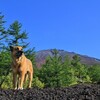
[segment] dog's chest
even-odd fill
[[[19,58],[15,60],[17,64],[20,64],[22,60],[22,57],[19,57]]]

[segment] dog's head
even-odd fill
[[[13,56],[17,58],[21,57],[23,53],[23,48],[20,46],[10,46],[10,50]]]

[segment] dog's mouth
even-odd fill
[[[22,56],[23,52],[24,51],[18,51],[16,54],[17,59],[18,58]]]

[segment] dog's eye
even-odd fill
[[[20,49],[16,48],[15,48],[16,51]]]

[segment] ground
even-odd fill
[[[100,100],[100,85],[98,84],[79,84],[81,85],[70,86],[72,87],[60,88],[45,88],[43,89],[35,88],[20,90],[13,90],[9,89],[5,90],[4,89],[0,89],[0,100]]]

